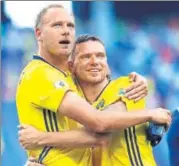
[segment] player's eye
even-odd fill
[[[72,23],[69,23],[67,26],[71,28],[74,28],[76,26]]]
[[[104,58],[105,56],[106,55],[102,53],[98,53],[97,56],[99,58]]]
[[[85,59],[89,59],[91,57],[89,56],[91,55],[87,54],[82,57]]]
[[[54,27],[61,27],[62,25],[62,23],[58,23],[54,24]]]

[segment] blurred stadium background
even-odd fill
[[[69,1],[67,2],[52,2],[55,3],[65,3],[65,7],[74,12],[76,19],[76,25],[77,35],[87,33],[94,34],[101,38],[105,43],[108,55],[108,60],[113,74],[113,78],[123,75],[127,75],[130,71],[135,71],[143,75],[148,79],[149,83],[148,107],[162,106],[172,110],[179,106],[179,101],[179,2],[127,2],[111,2],[113,1],[105,2],[86,1],[76,2]],[[37,2],[27,1],[22,2],[18,1],[1,1],[1,65],[2,115],[1,146],[2,166],[23,166],[26,160],[26,155],[24,151],[20,146],[18,142],[17,131],[18,120],[15,103],[15,97],[16,87],[19,75],[22,69],[32,57],[37,48],[35,38],[33,32],[33,25],[36,13],[49,2],[42,1]],[[170,166],[169,161],[169,149],[166,136],[158,146],[154,148],[154,155],[159,166]]]

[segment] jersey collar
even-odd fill
[[[57,68],[48,62],[40,56],[36,55],[34,55],[33,58],[35,60],[40,60],[48,64],[58,70],[66,77],[67,77],[67,74],[63,71]]]
[[[104,87],[96,98],[94,102],[90,102],[85,95],[83,89],[82,89],[78,79],[75,77],[74,76],[73,80],[75,84],[76,85],[79,92],[81,92],[81,93],[83,97],[83,99],[84,97],[86,101],[92,105],[94,103],[98,100],[108,86],[111,82],[111,79],[108,79],[108,82]]]

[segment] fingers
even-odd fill
[[[20,146],[24,148],[23,144],[19,141],[20,145]]]
[[[22,130],[18,131],[18,136],[20,141],[24,136],[24,132],[25,131]]]
[[[169,128],[171,124],[171,121],[168,121],[165,125],[165,130],[166,132]]]
[[[144,78],[146,77],[144,77],[139,74],[135,72],[133,72],[129,74],[129,78],[131,82],[132,81],[133,82],[131,86],[130,86],[125,90],[126,96],[127,98],[132,99],[136,99],[137,102],[139,99],[140,98],[141,99],[140,95],[144,96],[142,95],[146,94],[147,96],[148,92],[148,87],[147,80]]]
[[[138,89],[135,89],[133,90],[129,93],[124,95],[129,99],[136,99],[142,95],[145,94],[146,97],[147,93],[147,90],[145,89],[141,89],[139,92]]]
[[[125,93],[128,93],[134,89],[141,85],[141,82],[139,86],[139,83],[133,83],[133,84],[129,86],[129,87],[125,89]]]
[[[27,161],[25,165],[26,166],[45,166],[36,162]]]
[[[169,116],[169,126],[171,124],[172,120],[171,113]]]
[[[31,143],[30,145],[29,142],[25,139],[20,137],[19,140],[20,145],[25,149],[31,149],[31,145],[30,147]]]
[[[139,82],[134,83],[130,86],[127,88],[126,89],[126,93],[131,91],[136,88],[141,86],[142,90],[144,88],[146,88],[146,86],[144,82],[143,81],[139,81]]]
[[[24,141],[24,140],[19,139],[19,142],[21,146],[25,149],[26,149],[26,145]]]
[[[171,116],[171,112],[168,110],[167,109],[167,114]]]
[[[135,72],[133,72],[129,74],[129,78],[131,82],[135,82],[136,81],[137,73]]]
[[[166,109],[160,108],[156,108],[155,110],[157,111],[153,114],[152,114],[154,122],[158,124],[164,124],[162,125],[166,124],[166,126],[169,126],[171,123],[172,118],[171,115],[170,111]]]
[[[144,98],[147,94],[142,94],[142,95],[134,99],[134,102],[136,102]]]
[[[28,147],[24,142],[20,142],[20,145],[25,149]]]
[[[24,132],[25,131],[21,130],[19,131],[18,132],[18,136],[20,145],[24,148],[26,149],[25,143],[25,139],[23,134]]]
[[[19,130],[20,129],[21,130],[22,129],[24,129],[30,126],[25,124],[21,124],[17,126]]]
[[[37,162],[37,159],[34,157],[30,156],[28,159],[28,161],[33,162]]]
[[[172,113],[168,110],[166,110],[167,117],[167,121],[165,125],[165,130],[167,131],[171,124],[172,119],[171,114]]]
[[[140,97],[142,95],[146,96],[148,92],[145,86],[143,85],[139,85],[139,86],[126,93],[125,96],[129,99],[136,99]]]

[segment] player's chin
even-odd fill
[[[92,84],[97,84],[102,82],[103,80],[103,78],[99,76],[95,77],[93,77],[89,78],[89,82],[94,83]]]
[[[62,56],[69,56],[71,53],[71,49],[60,49],[59,54],[60,56],[64,55]]]

